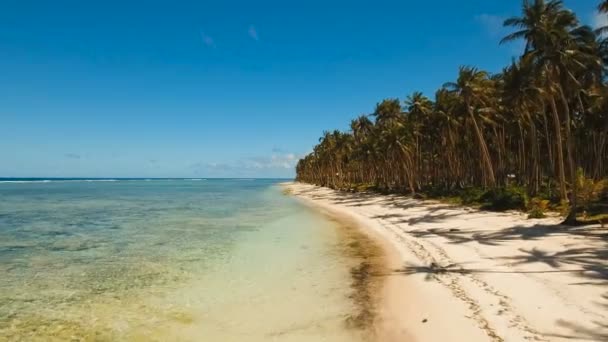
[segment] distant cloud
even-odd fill
[[[294,173],[295,167],[300,156],[293,153],[288,153],[282,152],[280,153],[274,152],[268,156],[257,156],[240,159],[233,162],[223,162],[219,163],[213,162],[199,162],[191,164],[190,168],[197,174],[205,176],[238,177],[273,177],[277,176],[282,177],[292,177]]]
[[[72,153],[68,153],[64,155],[66,158],[73,159],[81,159],[81,156],[77,154]]]
[[[203,44],[204,44],[208,47],[214,47],[215,45],[213,38],[209,36],[203,32],[201,32],[201,36]]]
[[[215,172],[220,171],[228,171],[232,170],[236,167],[235,166],[230,164],[224,163],[219,163],[211,162],[207,163],[200,162],[189,165],[191,169],[193,169],[197,173],[201,173],[207,171]]]
[[[294,168],[297,161],[296,155],[292,153],[285,153],[281,154],[274,154],[269,157],[252,157],[245,161],[245,165],[251,168],[260,169],[277,168],[290,169]]]
[[[603,13],[595,12],[592,17],[591,24],[594,29],[600,28],[603,27],[608,26],[608,15]]]
[[[258,33],[256,29],[252,24],[250,27],[249,25],[248,33],[251,38],[257,41],[259,41],[259,38]]]

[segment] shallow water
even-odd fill
[[[81,181],[0,182],[0,340],[42,340],[217,341],[356,341],[365,339],[367,331],[346,324],[357,310],[350,271],[361,261],[345,252],[343,233],[335,223],[283,195],[275,180],[128,180],[111,182]]]

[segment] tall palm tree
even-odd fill
[[[598,45],[600,49],[600,56],[603,60],[606,65],[608,62],[608,26],[602,26],[595,28],[597,29],[593,32],[597,35]],[[608,0],[602,0],[599,5],[597,9],[599,13],[604,15],[608,15]]]
[[[578,174],[589,175],[596,180],[608,177],[608,88],[607,80],[608,41],[599,36],[601,32],[579,24],[577,17],[557,0],[524,0],[521,16],[506,20],[505,25],[516,29],[501,42],[523,39],[526,45],[522,55],[499,73],[492,75],[473,67],[461,67],[456,81],[447,83],[435,93],[434,102],[418,91],[407,97],[402,108],[398,99],[388,99],[378,103],[372,115],[375,120],[361,116],[352,121],[349,132],[325,132],[311,153],[298,162],[296,169],[298,180],[344,189],[353,189],[353,184],[364,183],[386,190],[415,192],[425,190],[452,193],[468,187],[483,187],[491,191],[493,187],[514,186],[525,188],[531,196],[543,195],[570,203],[571,210],[565,222],[570,223],[576,221]],[[599,10],[608,14],[608,1],[602,1]]]
[[[571,213],[565,221],[574,221],[576,216],[576,170],[573,141],[571,131],[572,120],[571,107],[567,93],[568,88],[576,90],[580,85],[573,69],[586,66],[590,62],[592,67],[597,63],[595,56],[591,56],[577,44],[576,34],[578,29],[578,20],[574,13],[564,8],[562,1],[556,0],[547,1],[541,0],[536,0],[532,3],[525,1],[522,16],[505,20],[505,26],[514,26],[519,30],[505,37],[502,42],[523,38],[526,40],[526,50],[523,58],[529,58],[537,67],[537,73],[546,79],[545,87],[549,95],[548,99],[552,109],[555,134],[557,138],[557,151],[560,169],[559,170],[562,197],[565,201],[565,165],[562,144],[566,144],[568,169],[572,186],[571,207]],[[564,127],[565,137],[561,137],[562,126]]]
[[[408,121],[409,121],[412,128],[415,142],[414,150],[415,154],[416,172],[419,176],[422,172],[422,158],[423,160],[421,142],[425,137],[430,138],[430,132],[423,129],[429,126],[428,125],[432,111],[433,104],[431,100],[420,92],[415,92],[406,98],[405,103]]]
[[[487,112],[489,99],[489,92],[493,87],[492,82],[488,77],[488,73],[471,67],[460,67],[458,78],[456,82],[447,82],[444,87],[456,93],[462,100],[467,114],[473,126],[479,146],[482,160],[485,167],[486,176],[488,185],[492,187],[496,185],[496,181],[490,153],[479,120],[482,112]]]
[[[542,117],[546,123],[546,117],[542,100],[542,90],[539,86],[538,79],[534,77],[533,66],[528,60],[524,59],[514,62],[502,71],[502,101],[508,105],[503,109],[511,115],[510,119],[516,122],[519,133],[518,159],[520,172],[525,173],[527,183],[531,193],[539,192],[541,177],[541,166],[540,147],[538,141],[537,117]],[[547,152],[550,165],[554,168],[551,145],[548,134],[546,134]]]
[[[361,115],[356,119],[352,120],[350,126],[353,133],[356,139],[360,141],[366,137],[370,134],[373,128],[373,122],[365,115]]]
[[[386,99],[377,105],[375,110],[372,115],[376,117],[376,123],[380,126],[385,126],[399,123],[402,118],[402,114],[401,107],[399,99]]]

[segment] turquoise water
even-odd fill
[[[74,180],[0,182],[0,340],[168,341],[355,341],[364,339],[364,331],[349,328],[345,323],[356,308],[351,301],[350,270],[357,262],[345,252],[339,226],[284,195],[275,180],[178,180],[140,180],[96,181]]]

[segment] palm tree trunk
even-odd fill
[[[602,173],[602,169],[603,163],[602,165],[604,150],[606,145],[606,141],[608,138],[608,120],[606,120],[603,130],[600,134],[599,143],[597,147],[597,152],[595,158],[594,172],[594,176],[597,180],[601,177]]]
[[[546,112],[544,109],[542,112],[544,125],[546,144],[547,142],[547,149],[548,159],[550,160],[551,170],[555,171],[555,161],[553,155],[553,151],[552,146],[550,142],[549,127]]]
[[[484,138],[480,128],[474,115],[469,105],[467,103],[467,110],[470,117],[473,123],[476,134],[480,147],[482,154],[482,158],[484,162],[485,166],[490,187],[494,187],[496,183],[493,168],[490,157],[488,149]]]
[[[577,177],[574,156],[574,151],[573,140],[571,136],[571,122],[569,105],[564,93],[563,89],[559,83],[558,88],[563,109],[565,115],[566,139],[566,143],[568,155],[568,165],[570,174],[571,186],[570,210],[564,222],[566,224],[576,224],[577,204],[577,183],[576,179]]]
[[[556,142],[557,149],[558,165],[558,171],[560,190],[560,196],[563,202],[567,200],[566,178],[565,173],[565,167],[563,151],[563,142],[561,132],[561,127],[560,120],[555,99],[551,96],[549,100],[552,110],[554,126],[554,131],[557,143]]]

